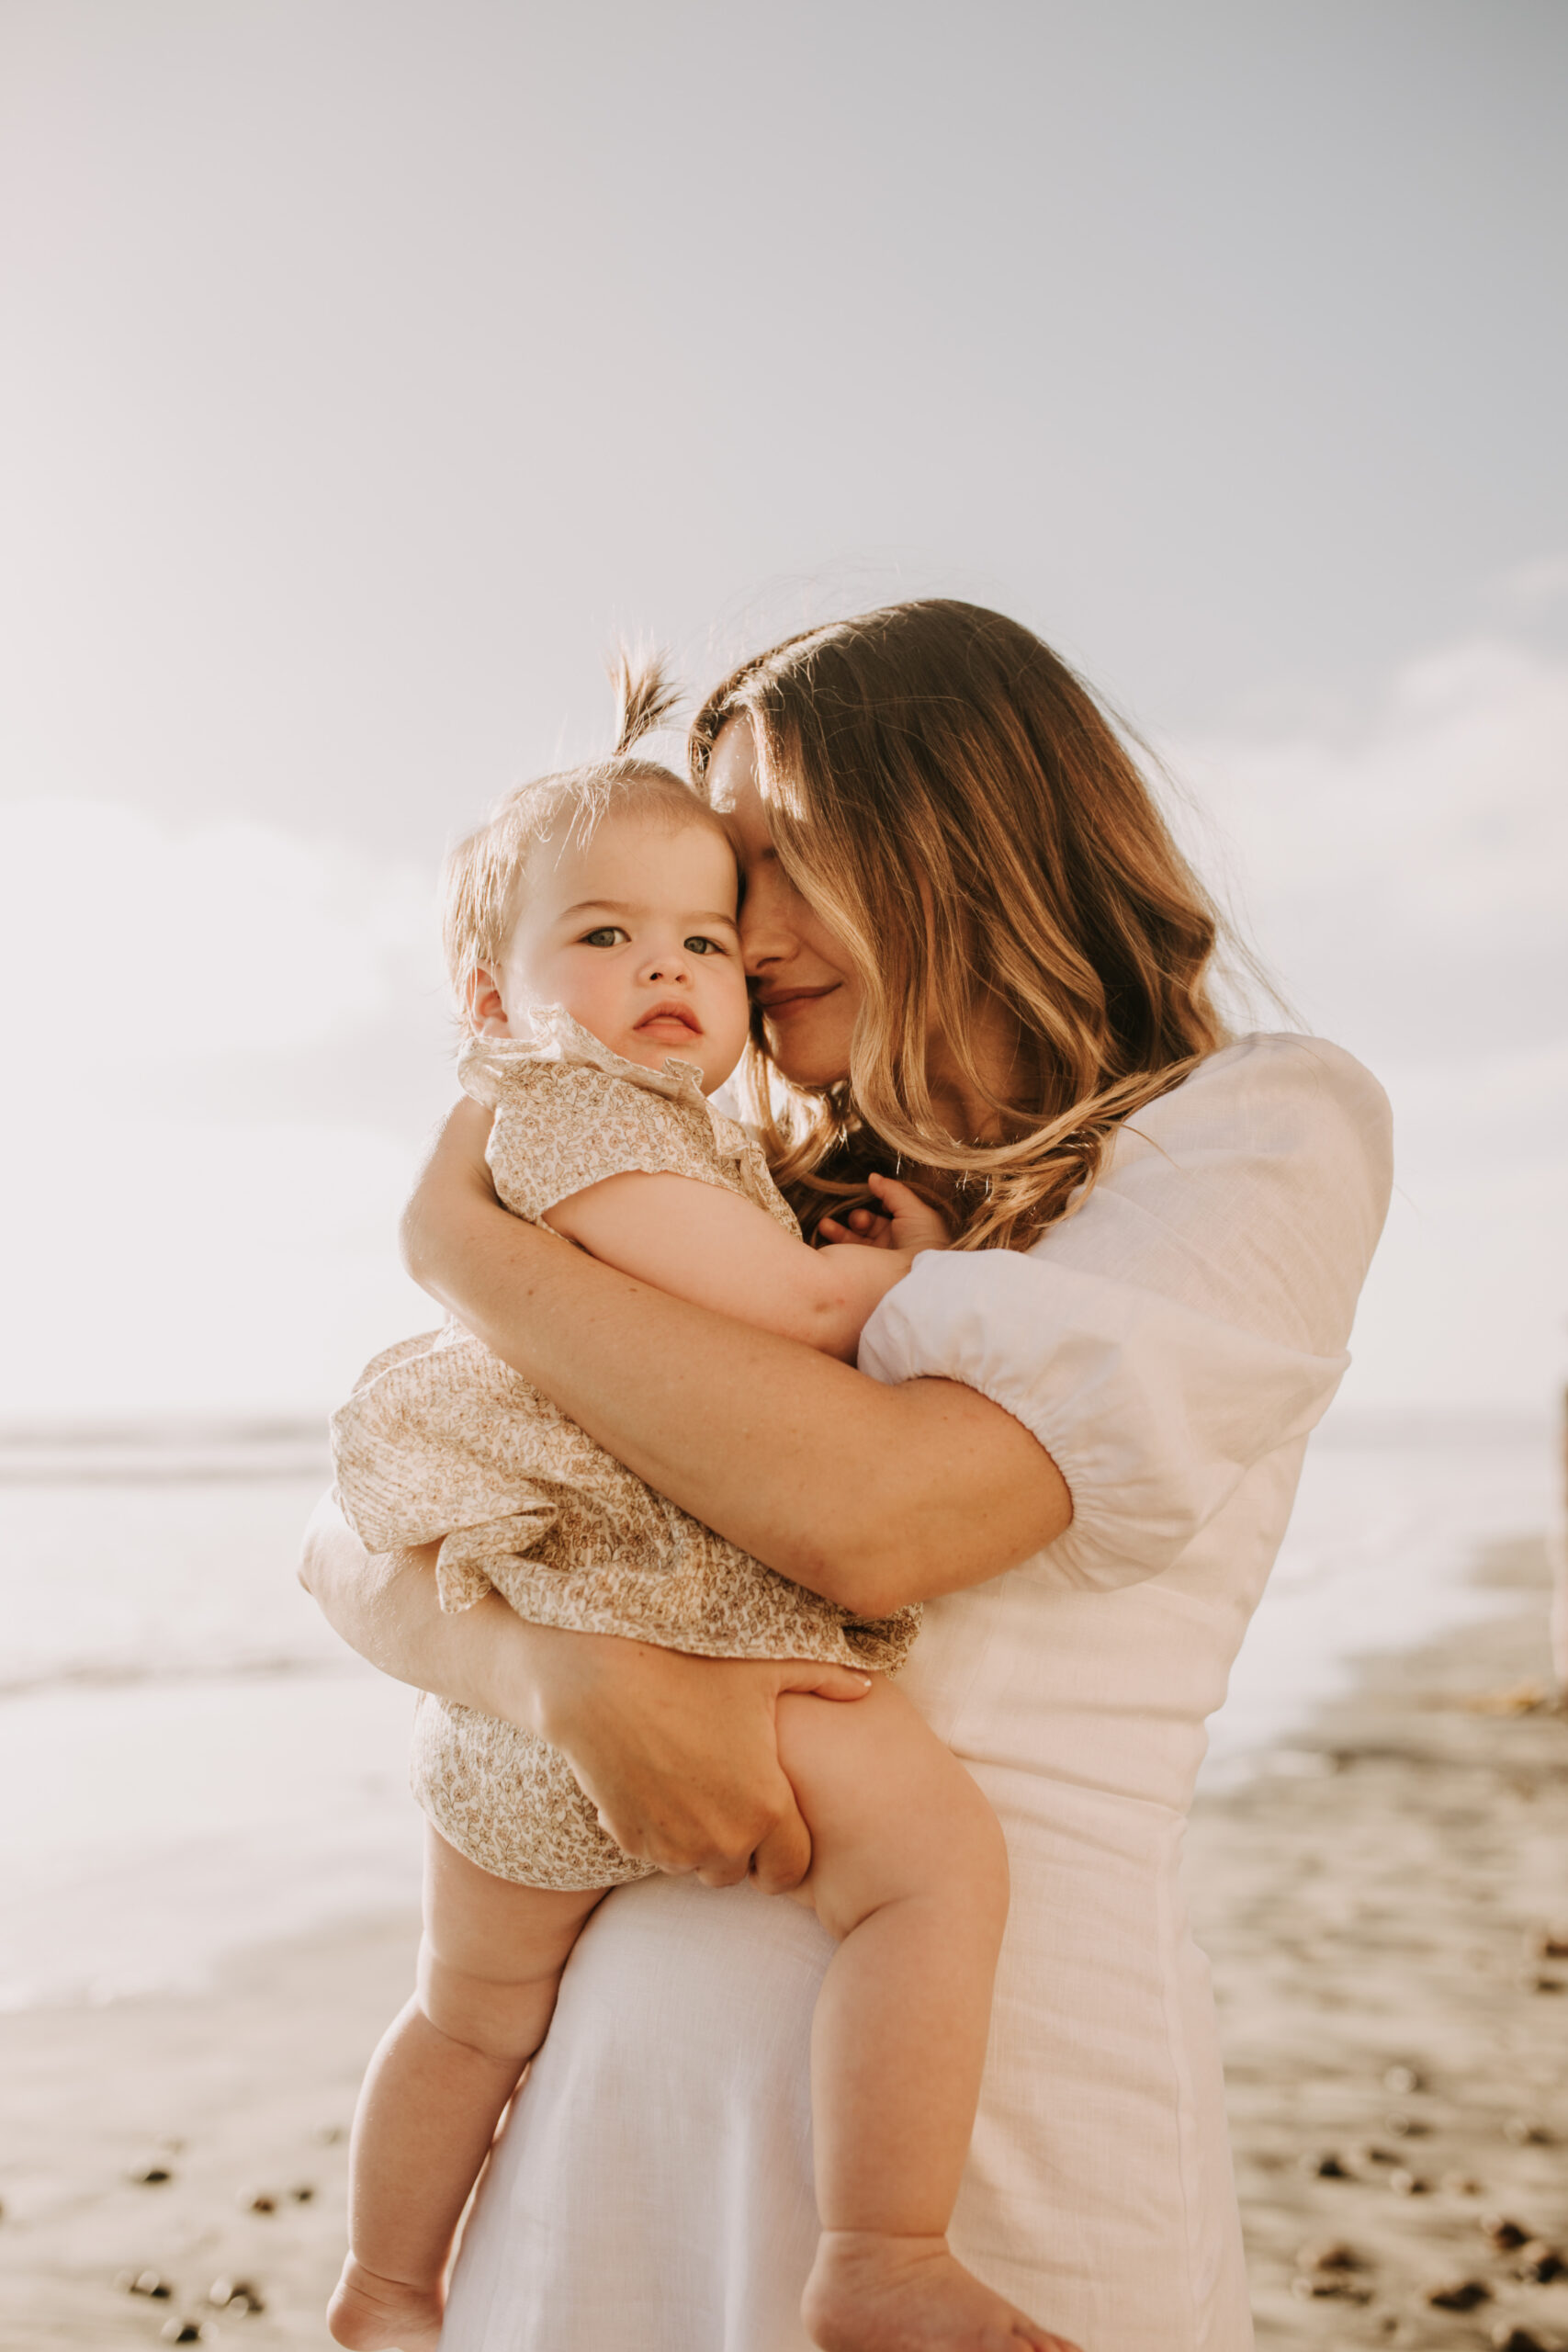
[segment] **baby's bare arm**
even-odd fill
[[[852,1363],[863,1326],[883,1296],[908,1269],[913,1252],[838,1244],[816,1250],[790,1234],[755,1204],[717,1186],[673,1173],[626,1173],[605,1179],[551,1208],[546,1222],[604,1262],[681,1298]]]

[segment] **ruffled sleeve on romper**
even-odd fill
[[[738,1189],[792,1232],[799,1227],[771,1180],[760,1148],[739,1125],[708,1104],[695,1066],[671,1056],[657,1072],[619,1057],[555,1007],[537,1018],[545,1044],[479,1037],[464,1049],[457,1070],[465,1091],[495,1113],[486,1155],[499,1195],[509,1208],[529,1222],[542,1223],[552,1207],[598,1182],[624,1173],[676,1173],[726,1190]]]

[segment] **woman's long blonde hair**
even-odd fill
[[[742,664],[712,693],[692,725],[691,773],[701,790],[719,730],[735,719],[750,726],[778,854],[787,876],[843,945],[863,990],[847,1079],[812,1089],[784,1085],[755,1018],[748,1072],[775,1173],[807,1224],[863,1189],[869,1170],[899,1170],[949,1209],[960,1248],[1021,1246],[1065,1213],[1100,1171],[1117,1125],[1179,1081],[1227,1038],[1209,985],[1220,917],[1177,847],[1132,756],[1085,684],[1030,630],[998,614],[956,601],[927,600],[888,607],[800,634]],[[958,1072],[999,1124],[1000,1139],[979,1143],[946,1131],[933,1104],[927,1071],[932,1011]],[[994,1092],[981,1066],[976,1017],[982,1008],[1008,1016],[1020,1053],[1008,1095]]]

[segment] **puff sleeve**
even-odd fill
[[[501,1199],[516,1214],[536,1224],[558,1204],[598,1182],[621,1173],[676,1173],[723,1187],[706,1111],[629,1083],[613,1073],[572,1062],[539,1061],[513,1071],[498,1097],[486,1155]]]
[[[885,1382],[943,1376],[976,1389],[1014,1415],[1051,1453],[1073,1495],[1074,1522],[1043,1559],[1066,1583],[1107,1589],[1160,1573],[1222,1508],[1254,1463],[1313,1429],[1345,1371],[1354,1306],[1386,1212],[1392,1176],[1388,1107],[1380,1087],[1348,1055],[1314,1038],[1253,1037],[1215,1056],[1123,1129],[1111,1167],[1078,1209],[1028,1252],[926,1253],[881,1305],[862,1336],[860,1368]]]

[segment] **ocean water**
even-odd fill
[[[416,1903],[420,1823],[405,1787],[410,1692],[355,1660],[332,1634],[293,1577],[300,1530],[329,1474],[315,1431],[273,1429],[18,1437],[0,1442],[0,2007],[102,2001],[150,1987],[200,1984],[225,1951]],[[1292,1529],[1213,1732],[1209,1773],[1243,1772],[1288,1743],[1319,1702],[1344,1687],[1359,1654],[1414,1645],[1436,1631],[1483,1618],[1502,1603],[1468,1581],[1477,1553],[1492,1541],[1544,1529],[1553,1511],[1552,1446],[1545,1425],[1371,1422],[1342,1411],[1314,1440]]]

